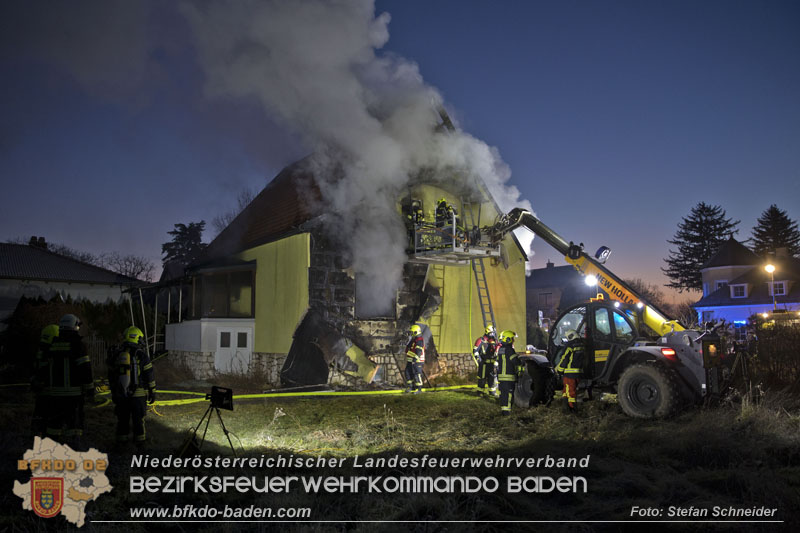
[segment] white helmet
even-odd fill
[[[78,331],[82,323],[76,315],[72,314],[67,314],[62,316],[59,322],[59,329],[65,330]]]

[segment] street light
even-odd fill
[[[771,264],[767,264],[764,268],[771,276],[771,289],[773,301],[773,308],[774,312],[777,309],[776,304],[775,296],[774,277],[775,266]]]

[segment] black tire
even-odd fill
[[[551,399],[554,392],[554,385],[551,373],[547,370],[534,363],[527,363],[527,370],[517,381],[514,397],[514,403],[517,407],[526,408],[531,406],[548,402]]]
[[[669,369],[653,364],[635,364],[626,368],[622,373],[618,382],[618,401],[624,412],[629,416],[642,419],[661,418],[668,417],[674,414],[680,406],[681,397],[676,375]]]

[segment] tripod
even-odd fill
[[[187,439],[180,451],[179,455],[182,457],[193,442],[199,453],[205,440],[206,435],[211,418],[212,409],[215,411],[225,435],[228,441],[234,457],[237,457],[235,449],[230,438],[229,433],[223,421],[219,408],[212,403],[208,407],[195,428],[193,429],[192,433]],[[200,426],[204,423],[202,422],[205,421],[205,428],[199,443],[196,442],[196,436]]]

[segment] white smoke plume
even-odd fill
[[[435,110],[443,101],[438,92],[424,82],[416,64],[396,55],[379,52],[389,39],[389,13],[376,14],[373,0],[244,0],[184,4],[182,9],[193,30],[200,62],[206,76],[205,91],[209,97],[257,99],[271,116],[301,136],[312,151],[323,196],[335,225],[331,231],[346,238],[359,279],[360,306],[368,294],[373,299],[363,307],[367,313],[386,309],[393,302],[396,289],[401,285],[406,243],[405,229],[394,207],[413,178],[422,168],[461,180],[463,189],[482,179],[503,211],[516,206],[529,207],[516,188],[506,185],[511,172],[494,149],[460,130],[444,136],[433,131],[440,120]]]

